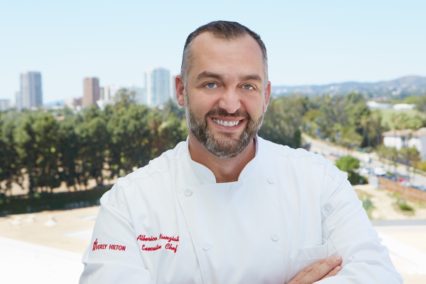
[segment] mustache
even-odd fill
[[[227,112],[226,110],[218,107],[209,111],[206,115],[207,116],[215,116],[234,117],[240,117],[249,118],[249,114],[245,111],[243,111],[239,109],[236,112],[232,113]]]

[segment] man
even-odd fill
[[[314,283],[401,283],[401,279],[394,269],[385,248],[381,245],[345,175],[325,160],[303,150],[295,150],[269,142],[257,136],[270,99],[271,86],[268,76],[266,48],[259,36],[247,28],[235,22],[218,21],[202,26],[189,35],[184,48],[181,73],[176,79],[177,102],[185,108],[189,133],[188,139],[135,172],[120,180],[101,200],[101,207],[94,231],[92,242],[84,258],[85,268],[80,283]]]

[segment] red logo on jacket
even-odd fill
[[[97,237],[93,243],[92,250],[92,251],[101,250],[106,250],[106,249],[114,251],[124,251],[126,250],[126,246],[119,244],[107,244],[105,243],[101,244],[99,243]]]
[[[143,251],[155,251],[159,250],[163,248],[167,250],[171,251],[176,254],[179,242],[179,236],[177,235],[173,236],[165,235],[161,233],[157,236],[158,235],[149,235],[141,234],[137,237],[137,241],[138,241],[142,242],[141,249]]]

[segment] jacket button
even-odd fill
[[[272,234],[271,236],[271,240],[275,242],[277,242],[279,240],[279,236],[276,234]]]
[[[327,203],[326,205],[325,203],[324,210],[327,216],[331,214],[333,210],[333,206],[331,204]]]
[[[211,249],[212,245],[207,243],[208,244],[204,244],[202,248],[204,251],[207,251]]]
[[[192,196],[193,192],[190,190],[186,190],[184,193],[185,196],[188,197]]]

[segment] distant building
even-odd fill
[[[383,133],[383,144],[388,147],[393,147],[399,150],[399,149],[407,147],[415,147],[419,152],[422,160],[426,160],[426,128],[421,128],[416,131],[408,129],[402,130],[398,130],[390,131]]]
[[[80,110],[82,107],[82,97],[78,97],[80,98],[74,98],[70,99],[65,102],[65,106],[66,106],[72,109],[76,110]]]
[[[373,110],[378,109],[392,109],[398,111],[404,111],[411,110],[415,108],[415,105],[413,104],[402,104],[404,103],[398,104],[394,104],[394,105],[386,103],[381,103],[374,101],[368,101],[367,104],[368,108]]]
[[[27,72],[20,75],[20,93],[17,98],[17,102],[16,104],[18,109],[32,109],[42,107],[43,103],[42,84],[41,72]]]
[[[170,71],[164,68],[155,68],[150,73],[145,75],[145,85],[147,101],[147,104],[152,107],[157,107],[165,104],[171,97],[171,86],[170,82],[171,80]]]
[[[55,110],[59,110],[64,108],[65,104],[66,105],[64,100],[57,100],[55,101],[50,101],[45,103],[44,106],[45,109]]]
[[[106,86],[100,87],[100,99],[96,102],[97,106],[101,108],[102,109],[106,107],[108,105],[113,104],[116,102],[117,98],[117,93],[122,88],[114,85],[108,85]]]
[[[412,110],[416,107],[415,106],[414,104],[408,104],[400,103],[402,104],[397,104],[393,105],[393,109],[399,111],[403,111]]]
[[[83,93],[82,106],[84,107],[88,107],[96,104],[96,103],[100,98],[100,92],[99,79],[95,77],[88,77],[83,79]]]
[[[15,92],[15,106],[16,110],[20,111],[21,109],[22,111],[22,96],[20,91],[16,91],[18,92]]]
[[[10,107],[10,100],[6,99],[0,99],[0,111],[4,111],[9,109]]]
[[[385,103],[381,103],[374,101],[368,101],[367,104],[368,108],[373,110],[376,109],[388,109],[392,108],[392,105],[390,104]]]
[[[108,85],[100,88],[100,99],[104,101],[109,103],[114,101],[115,100],[115,96],[118,91],[120,88],[114,85]]]
[[[147,103],[146,90],[143,88],[135,86],[130,86],[128,90],[132,93],[134,94],[134,99],[137,104],[142,104],[147,105]]]

